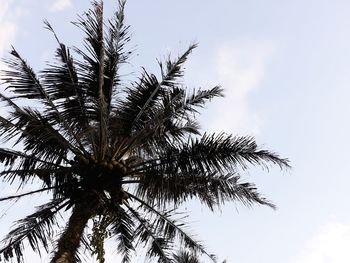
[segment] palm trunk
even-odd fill
[[[80,244],[81,238],[83,234],[84,229],[88,221],[91,217],[93,213],[93,210],[87,207],[80,204],[77,204],[73,209],[72,213],[67,226],[59,240],[57,246],[56,251],[53,258],[52,257],[51,263],[72,263],[76,262],[75,257]]]

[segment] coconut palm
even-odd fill
[[[120,0],[118,10],[111,19],[104,21],[102,2],[93,2],[92,8],[74,23],[85,33],[84,48],[69,48],[61,42],[50,24],[45,22],[47,29],[51,31],[58,44],[54,62],[38,73],[34,72],[25,59],[13,48],[6,62],[7,66],[2,78],[8,90],[0,95],[3,105],[7,110],[7,115],[0,117],[0,137],[8,147],[0,148],[1,176],[3,180],[12,184],[19,183],[17,195],[3,197],[0,201],[15,200],[40,193],[48,193],[47,203],[38,207],[35,212],[19,220],[4,239],[0,254],[5,261],[15,258],[20,263],[23,259],[24,248],[28,243],[35,252],[45,249],[52,254],[51,262],[69,263],[79,261],[79,248],[86,248],[102,262],[104,261],[104,242],[106,238],[114,239],[124,262],[129,262],[135,247],[145,247],[147,256],[162,262],[170,262],[173,250],[178,244],[214,259],[201,244],[185,231],[183,220],[178,221],[177,208],[189,199],[197,199],[204,205],[213,210],[226,202],[237,201],[247,205],[258,204],[274,207],[272,203],[260,196],[253,184],[240,182],[240,172],[252,165],[262,166],[277,165],[283,168],[288,167],[288,161],[269,151],[259,149],[252,137],[241,137],[220,133],[211,134],[201,133],[196,118],[199,109],[213,98],[223,96],[223,90],[218,86],[207,89],[187,90],[182,81],[184,63],[196,45],[191,45],[183,54],[160,63],[159,77],[143,69],[140,78],[129,84],[124,81],[120,69],[128,61],[130,53],[126,46],[130,39],[127,26],[124,22],[124,11],[125,1]],[[65,227],[56,228],[61,213],[68,213]],[[24,190],[32,180],[41,182],[35,190]],[[52,249],[51,240],[56,240]]]

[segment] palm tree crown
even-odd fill
[[[34,251],[50,250],[50,240],[54,238],[57,215],[69,209],[70,214],[66,227],[57,239],[51,262],[78,262],[78,248],[83,245],[103,263],[104,259],[103,243],[106,237],[114,238],[125,263],[130,261],[131,253],[137,245],[145,245],[148,257],[155,258],[160,262],[170,262],[175,244],[181,241],[185,247],[213,258],[200,244],[184,231],[182,223],[176,220],[176,208],[189,199],[197,199],[212,210],[229,201],[238,201],[248,205],[256,203],[273,207],[271,203],[259,195],[253,184],[240,182],[239,170],[246,169],[249,164],[261,166],[276,165],[288,168],[288,161],[271,152],[258,148],[252,137],[235,137],[224,133],[214,134],[201,134],[195,118],[200,108],[213,98],[223,96],[223,91],[218,85],[210,89],[188,91],[182,83],[183,64],[196,45],[192,45],[179,57],[159,63],[162,74],[158,77],[144,70],[138,80],[127,85],[121,78],[120,67],[128,61],[130,52],[125,48],[129,40],[128,27],[124,23],[124,11],[125,1],[120,0],[118,10],[112,18],[104,22],[102,2],[93,2],[92,8],[74,23],[85,32],[84,49],[69,48],[60,41],[50,24],[46,22],[46,28],[52,32],[58,43],[55,62],[50,64],[37,75],[14,48],[6,61],[8,68],[2,73],[8,92],[0,94],[1,101],[8,109],[6,117],[0,117],[0,137],[11,148],[0,148],[1,178],[11,183],[20,181],[21,189],[34,179],[42,182],[38,189],[5,197],[0,200],[16,200],[24,196],[43,192],[50,193],[50,200],[33,213],[20,220],[4,239],[0,255],[7,261],[15,257],[19,263],[23,260],[24,243],[28,242]]]

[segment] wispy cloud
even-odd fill
[[[0,11],[0,57],[2,58],[4,55],[5,51],[9,49],[11,43],[13,43],[15,38],[17,28],[16,23],[16,15],[13,14],[16,13],[12,10],[10,13],[11,7],[11,3],[14,1],[0,1],[1,6]],[[3,67],[3,63],[2,65],[0,61],[0,67]]]
[[[253,91],[258,88],[266,72],[267,63],[273,54],[275,47],[272,43],[255,41],[242,41],[241,43],[229,45],[230,44],[223,45],[218,48],[214,57],[213,67],[210,73],[211,77],[225,89],[225,98],[214,103],[210,108],[209,112],[205,118],[206,128],[210,131],[223,131],[233,133],[255,134],[259,133],[262,125],[262,121],[258,113],[251,109],[249,105],[249,97]]]
[[[70,7],[72,4],[71,0],[57,0],[50,6],[49,10],[52,12],[57,12],[62,11]]]
[[[316,234],[307,241],[298,259],[291,263],[339,263],[350,262],[350,252],[349,248],[350,240],[350,225],[336,222],[332,222],[325,225],[320,228],[317,234]]]

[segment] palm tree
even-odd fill
[[[14,48],[6,61],[8,68],[2,75],[8,92],[0,95],[1,102],[8,108],[6,117],[0,117],[0,137],[10,148],[0,148],[1,176],[4,181],[21,184],[17,194],[5,197],[0,200],[15,200],[40,193],[49,193],[50,199],[33,213],[21,219],[3,240],[4,244],[0,254],[5,261],[15,258],[21,263],[26,242],[36,251],[52,249],[50,240],[55,239],[51,262],[56,263],[79,262],[78,251],[81,246],[85,247],[103,263],[104,259],[103,243],[107,237],[114,238],[124,262],[130,262],[131,252],[138,246],[145,246],[148,258],[155,258],[160,262],[170,262],[173,250],[179,242],[188,248],[214,259],[203,246],[184,230],[182,221],[177,220],[177,208],[189,199],[197,199],[212,210],[228,201],[237,201],[247,205],[258,204],[274,207],[272,203],[260,196],[253,184],[240,182],[239,173],[250,165],[288,167],[288,160],[281,158],[275,153],[259,149],[252,137],[235,137],[224,133],[214,134],[201,133],[195,118],[200,108],[213,98],[223,96],[223,90],[218,86],[205,90],[188,91],[182,83],[183,64],[196,45],[191,45],[182,55],[159,64],[161,73],[159,77],[144,70],[135,82],[126,85],[119,70],[128,60],[130,52],[125,46],[129,41],[128,27],[124,22],[124,0],[120,0],[118,9],[113,18],[103,21],[103,2],[93,2],[92,8],[74,23],[85,32],[84,49],[69,48],[60,41],[50,24],[46,22],[46,28],[52,32],[58,43],[55,62],[48,64],[46,68],[37,74]],[[57,218],[64,210],[70,213],[65,227],[61,229],[59,237],[55,237]],[[36,190],[22,190],[32,180],[41,182]]]

